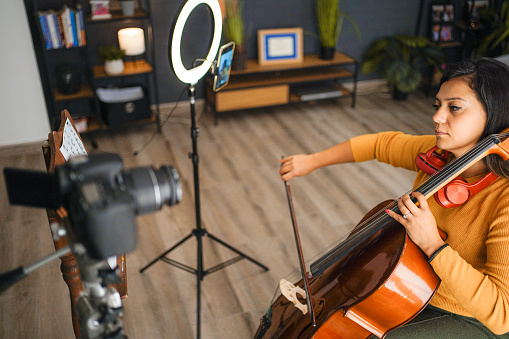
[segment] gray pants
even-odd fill
[[[509,334],[505,334],[500,336],[494,334],[480,322],[474,318],[454,314],[432,306],[427,306],[424,311],[417,316],[409,323],[389,333],[386,337],[388,339],[429,339],[433,338],[448,339],[456,339],[499,338],[509,338]]]

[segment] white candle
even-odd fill
[[[120,49],[124,49],[127,56],[139,55],[145,53],[145,46],[144,33],[143,29],[139,28],[126,28],[118,31],[118,37]]]

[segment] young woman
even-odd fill
[[[460,174],[469,183],[477,182],[491,171],[500,177],[458,207],[450,208],[441,207],[433,196],[427,200],[421,193],[412,193],[419,205],[414,204],[409,195],[404,195],[398,202],[401,215],[388,210],[388,214],[405,227],[410,238],[430,259],[430,263],[442,282],[428,307],[409,323],[389,333],[388,338],[488,338],[509,337],[509,304],[509,165],[497,155],[489,155]],[[302,176],[324,166],[349,162],[358,162],[374,159],[418,172],[415,186],[430,176],[419,169],[415,162],[416,156],[436,146],[441,150],[450,152],[449,160],[466,152],[487,136],[499,133],[509,126],[509,68],[504,64],[488,57],[475,61],[466,60],[449,66],[441,80],[434,107],[435,135],[417,136],[407,135],[400,132],[386,132],[356,137],[321,152],[308,155],[294,155],[281,160],[280,175],[286,181],[296,176]],[[440,236],[438,227],[449,235],[444,242]]]

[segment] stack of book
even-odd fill
[[[47,11],[40,11],[37,13],[44,38],[45,46],[47,50],[53,49],[78,47],[86,45],[84,18],[84,12],[80,5],[78,5],[75,10],[65,5],[60,11],[51,10]]]

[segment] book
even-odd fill
[[[56,15],[57,21],[57,23],[59,31],[60,36],[60,40],[62,43],[62,47],[66,47],[66,43],[65,39],[63,22],[62,20],[61,13],[59,12],[57,12],[57,17]]]
[[[71,25],[72,34],[73,36],[73,47],[75,47],[79,46],[78,40],[76,23],[75,16],[75,11],[71,9],[70,9],[69,13]]]
[[[82,13],[82,10],[81,12],[80,7],[77,7],[74,13],[75,15],[75,20],[77,36],[78,46],[83,46],[84,44],[83,38],[84,34],[84,29],[81,17]]]
[[[45,46],[46,50],[52,49],[53,47],[51,38],[47,21],[46,14],[43,12],[39,12],[38,15],[42,33],[45,42]]]
[[[307,101],[323,99],[341,97],[343,94],[334,84],[326,82],[328,83],[307,84],[300,86],[296,86],[292,88],[292,92],[298,96],[301,101]]]
[[[86,44],[85,24],[84,16],[84,12],[82,7],[81,4],[78,4],[77,6],[77,10],[79,14],[79,24],[80,28],[81,44],[80,46],[85,46]]]
[[[92,20],[99,19],[110,19],[112,16],[109,9],[109,1],[107,0],[90,0],[89,2],[91,9],[91,14]]]
[[[60,35],[58,31],[58,25],[56,17],[56,13],[52,11],[49,11],[46,15],[46,17],[48,24],[50,34],[52,43],[54,49],[63,47],[62,46],[60,40]]]
[[[70,9],[68,6],[64,6],[59,13],[62,19],[64,35],[65,42],[65,46],[66,48],[70,48],[74,46],[74,41],[72,28],[71,23]]]

